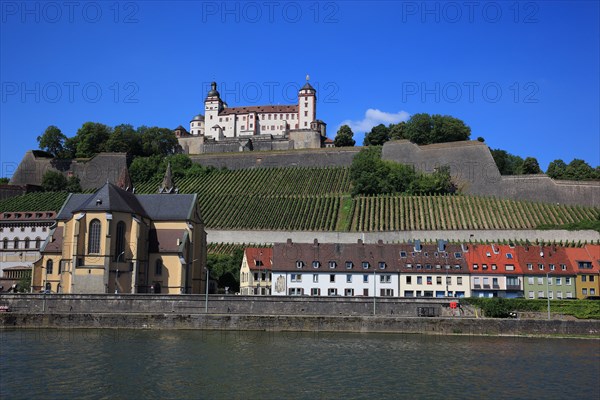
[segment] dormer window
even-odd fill
[[[312,267],[315,268],[315,269],[320,267],[320,262],[315,260],[315,261],[312,262]]]
[[[367,262],[363,261],[362,264],[362,268],[365,269],[369,269],[370,265],[369,262]]]
[[[299,268],[303,268],[304,266],[304,262],[299,260],[297,261],[296,262],[296,267]]]
[[[379,265],[379,269],[384,270],[386,267],[386,263],[384,262],[379,262],[378,265]]]
[[[475,270],[479,268],[478,265],[479,264],[473,264],[473,269]]]
[[[544,270],[544,265],[542,264],[538,264],[539,270]]]
[[[406,258],[407,256],[407,255],[406,251],[401,251],[400,253],[400,257],[402,258]]]
[[[455,251],[454,256],[456,259],[460,259],[462,258],[462,254],[460,252],[456,252]]]
[[[506,253],[506,258],[509,259],[513,259],[513,257],[512,253]]]
[[[351,261],[346,261],[345,263],[346,269],[352,269],[353,267],[353,262]]]
[[[529,270],[533,270],[533,265],[531,264],[527,264],[528,271]]]
[[[337,266],[337,265],[336,261],[329,261],[328,264],[329,268],[332,269],[336,268]]]
[[[487,264],[482,264],[482,270],[487,270],[488,268]]]
[[[486,252],[486,256],[489,257],[491,257],[491,253],[490,252]]]

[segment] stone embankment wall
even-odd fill
[[[356,243],[358,239],[362,239],[364,243],[376,243],[382,239],[384,243],[403,242],[418,239],[425,241],[434,241],[441,239],[456,242],[469,242],[469,240],[499,241],[506,240],[522,240],[551,242],[553,241],[588,242],[600,240],[600,233],[592,230],[573,231],[561,230],[494,230],[428,231],[364,232],[339,232],[301,231],[235,230],[219,230],[207,229],[207,240],[211,243],[263,244],[282,242],[289,238],[298,243],[311,243],[316,239],[322,243]]]
[[[451,299],[412,299],[376,298],[374,303],[372,298],[351,297],[340,297],[318,298],[286,296],[236,296],[208,295],[208,312],[224,314],[290,315],[372,315],[374,307],[377,315],[389,315],[409,317],[417,317],[419,313],[434,316],[456,316],[473,315],[468,311],[449,308]],[[0,306],[8,306],[13,313],[166,313],[187,314],[206,313],[205,295],[118,295],[108,294],[104,295],[30,294],[9,294],[0,296]]]
[[[345,332],[370,333],[399,333],[445,335],[457,334],[466,335],[544,336],[548,335],[569,336],[581,336],[600,339],[600,323],[595,321],[526,320],[522,319],[497,319],[405,317],[383,316],[292,316],[213,314],[98,314],[38,314],[0,313],[0,329],[17,328],[41,329],[48,328],[74,329],[83,328],[114,328],[108,334],[116,339],[133,333],[120,329],[198,329],[210,331],[207,335],[221,334],[227,340],[226,334],[234,334],[245,340],[251,339],[262,340],[277,332],[309,332],[320,338],[322,334]],[[285,338],[294,339],[294,333],[285,333]]]

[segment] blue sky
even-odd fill
[[[393,1],[385,2],[337,1],[313,2],[212,2],[38,2],[2,1],[1,6],[0,53],[0,148],[1,176],[10,176],[26,150],[37,148],[36,138],[49,125],[56,125],[71,137],[86,120],[113,125],[124,123],[174,128],[180,124],[188,127],[190,118],[201,111],[209,83],[214,79],[228,105],[293,104],[307,73],[318,92],[317,117],[328,123],[328,134],[332,139],[341,123],[348,122],[354,128],[356,141],[361,145],[365,130],[379,123],[399,122],[418,112],[448,114],[464,120],[472,129],[472,139],[482,136],[491,148],[502,148],[516,155],[537,157],[543,169],[554,159],[582,158],[593,166],[600,165],[600,10],[598,1],[451,2]]]

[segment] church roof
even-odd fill
[[[203,115],[199,114],[195,116],[194,116],[192,120],[193,121],[204,121],[205,119]],[[177,129],[181,128],[181,126],[177,128]]]
[[[111,183],[107,183],[87,199],[78,207],[74,208],[73,212],[84,211],[88,211],[127,212],[146,216],[146,212],[134,194],[126,191]]]
[[[135,214],[155,220],[185,220],[193,218],[193,211],[197,201],[197,194],[172,194],[168,195],[162,194],[138,195],[128,192],[108,182],[100,189],[93,194],[70,194],[57,216],[57,220],[69,220],[77,212],[97,211],[114,212],[125,212]]]

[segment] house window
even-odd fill
[[[462,257],[461,253],[460,252],[456,252],[455,251],[454,256],[457,259],[461,259]]]
[[[155,263],[155,275],[157,276],[161,276],[162,274],[163,264],[162,259],[157,259]]]
[[[328,291],[328,296],[337,296],[337,289],[335,288],[329,288]]]
[[[313,274],[313,281],[314,283],[318,283],[318,274]]]
[[[556,294],[557,299],[562,299],[563,297],[563,295],[561,291],[558,291]]]
[[[493,279],[492,277],[492,284],[494,288],[498,288],[499,287],[498,278],[494,277]]]
[[[369,266],[369,262],[364,262],[363,260],[362,264],[362,268],[365,269],[369,269],[370,265]]]
[[[353,267],[353,263],[350,261],[346,261],[345,263],[346,269],[352,269]]]
[[[125,249],[125,222],[121,221],[117,223],[116,232],[116,242],[115,261],[124,261],[125,257],[124,251]]]
[[[549,299],[553,299],[553,291],[549,291],[548,293],[548,297]]]
[[[13,248],[15,249],[19,249],[19,239],[17,238],[15,238],[13,242]]]
[[[550,277],[547,278],[548,282],[548,285],[552,285],[553,283],[552,278]]]
[[[363,283],[368,283],[369,279],[369,275],[365,274],[364,276],[363,274]]]
[[[5,238],[3,240],[3,249],[8,249],[8,240],[9,239]]]
[[[385,274],[387,275],[380,275],[380,283],[391,283],[391,275]]]
[[[291,282],[301,282],[302,280],[302,275],[300,274],[291,274]]]
[[[528,294],[528,298],[533,299],[534,299],[534,291],[529,291]]]
[[[473,280],[473,282],[476,287],[480,285],[480,278],[478,277],[474,277]]]
[[[407,256],[407,255],[406,251],[401,251],[400,253],[400,257],[402,258],[406,258]]]
[[[539,270],[544,270],[544,265],[542,264],[538,264]]]
[[[329,261],[328,264],[329,268],[332,269],[336,268],[337,267],[337,263],[334,261]]]
[[[412,284],[412,277],[410,276],[406,276],[405,279],[406,284]]]
[[[533,265],[531,264],[527,264],[528,271],[529,270],[533,270]]]
[[[379,265],[379,269],[383,270],[384,269],[386,268],[386,263],[384,262],[379,262],[378,265]]]
[[[46,273],[48,274],[52,274],[53,272],[53,261],[52,259],[48,259],[46,265]]]
[[[594,295],[596,294],[595,289],[596,288],[590,288],[590,295]]]
[[[587,277],[586,275],[582,275],[581,278],[582,282],[586,282],[587,281]]]
[[[318,288],[312,288],[311,291],[311,296],[320,296],[320,289]]]
[[[565,264],[561,264],[561,268],[563,271],[567,269]]]
[[[508,271],[514,271],[514,265],[505,265],[505,270]]]
[[[24,247],[25,249],[29,249],[30,245],[30,240],[27,236],[24,241]]]
[[[528,284],[533,285],[534,283],[534,277],[528,277]]]
[[[312,264],[313,268],[319,268],[320,266],[320,262],[318,261],[313,261]]]
[[[594,282],[594,275],[590,275],[589,277],[589,281],[592,282]]]
[[[335,274],[331,274],[330,277],[330,283],[334,283],[335,281]]]
[[[352,281],[352,276],[353,275],[349,274],[346,277],[346,281],[347,283],[351,283]]]
[[[542,298],[545,297],[544,292],[545,291],[538,291],[538,295],[537,293],[538,298]]]
[[[349,289],[345,289],[344,294],[346,296],[354,296],[354,289],[348,288]]]
[[[478,264],[473,264],[473,269],[476,270],[478,269]]]
[[[550,270],[554,271],[555,269],[555,265],[553,264],[549,264],[549,266]]]
[[[451,282],[451,278],[452,277],[448,276],[446,278],[446,285],[450,285],[452,284]]]
[[[404,293],[404,297],[414,297],[414,291],[406,291],[405,289]]]
[[[543,277],[538,277],[537,282],[538,285],[543,285]]]
[[[566,292],[566,296],[567,298],[571,298],[573,297],[572,292]]]
[[[422,276],[418,276],[417,279],[417,284],[420,285],[422,284]]]
[[[41,242],[41,240],[38,236],[35,240],[35,248],[38,249],[40,248]]]
[[[290,288],[289,291],[289,295],[296,296],[304,295],[303,294],[303,289],[301,288]]]
[[[431,276],[427,276],[426,279],[427,285],[432,285],[432,278]]]
[[[489,279],[488,277],[484,277],[483,279],[483,283],[484,287],[489,287]]]
[[[587,288],[583,288],[582,290],[582,294],[585,295],[587,295]]]
[[[393,289],[380,289],[380,296],[383,297],[392,297],[393,295]]]
[[[565,285],[571,285],[571,277],[565,277]]]
[[[442,283],[442,278],[443,277],[440,276],[436,277],[436,283],[437,285],[441,285]]]
[[[463,281],[462,283],[462,277],[457,277],[457,285],[462,285]]]
[[[492,270],[497,270],[497,265],[496,264],[492,264]]]
[[[101,224],[98,219],[95,219],[90,222],[89,229],[88,254],[100,254],[100,242]]]
[[[302,261],[297,261],[296,263],[296,267],[299,268],[303,268],[304,264],[304,262]]]
[[[510,253],[506,253],[506,258],[509,259],[513,259],[513,255]]]
[[[563,278],[559,277],[554,278],[556,279],[556,285],[562,285],[562,279]]]

